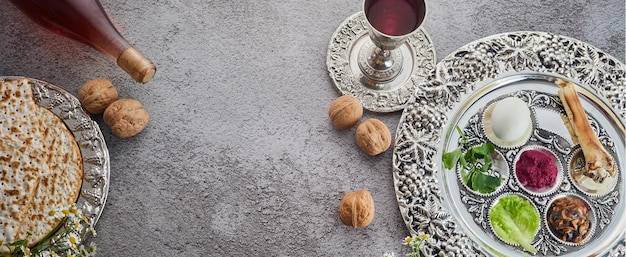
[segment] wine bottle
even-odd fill
[[[56,33],[73,39],[91,46],[110,57],[112,59],[135,80],[142,83],[149,81],[156,72],[156,68],[154,64],[133,47],[123,38],[112,24],[107,16],[98,0],[10,0],[15,6],[23,12],[35,22],[44,27]]]

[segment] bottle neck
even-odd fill
[[[148,81],[155,73],[155,67],[151,62],[129,44],[119,33],[108,18],[101,5],[99,0],[58,0],[54,1],[46,0],[10,0],[13,4],[30,17],[33,21],[54,32],[91,46],[98,50],[117,62],[119,66],[131,75],[136,81],[144,83]]]
[[[156,68],[154,64],[144,56],[136,49],[131,47],[125,50],[121,53],[117,59],[117,64],[125,71],[134,79],[138,82],[144,83],[150,80],[156,72]]]

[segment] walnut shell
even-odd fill
[[[373,198],[369,191],[362,189],[355,192],[347,192],[342,199],[339,206],[339,211],[338,209],[340,220],[346,225],[358,228],[367,227],[372,221],[374,216],[375,210]]]
[[[329,107],[328,114],[334,126],[338,129],[347,129],[353,127],[361,118],[363,114],[363,108],[361,102],[356,97],[349,95],[344,95],[334,100]]]
[[[89,81],[83,85],[80,89],[78,93],[78,97],[83,106],[89,113],[94,114],[102,114],[107,107],[112,103],[118,99],[118,93],[116,89],[109,80],[105,79],[95,79]]]
[[[108,106],[104,112],[103,118],[105,122],[112,130],[113,134],[121,138],[125,138],[133,136],[139,133],[146,127],[149,120],[149,113],[144,109],[139,101],[131,99],[119,99]]]
[[[385,124],[381,121],[377,119],[371,118],[362,123],[357,127],[356,132],[356,142],[359,147],[367,154],[372,156],[377,155],[385,151],[390,147],[391,143],[391,134],[389,130]]]

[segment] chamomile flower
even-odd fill
[[[74,206],[72,206],[69,210],[71,214],[76,215],[74,216],[79,216],[79,210]]]
[[[80,245],[79,249],[78,250],[82,256],[88,256],[88,252],[86,247],[84,245]]]
[[[54,209],[49,209],[46,213],[47,217],[51,219],[59,220],[63,218],[64,217],[64,213],[61,211]]]
[[[89,235],[90,234],[95,237],[96,236],[97,236],[96,230],[91,226],[88,228]]]
[[[68,208],[62,210],[61,212],[67,217],[71,216],[69,215],[78,216],[79,212],[80,212],[76,207],[74,203],[70,203],[68,207]]]
[[[54,219],[63,222],[63,227],[56,233],[54,237],[49,238],[47,242],[42,242],[36,247],[31,248],[27,247],[30,237],[33,233],[27,232],[26,238],[13,242],[6,242],[0,239],[0,247],[5,247],[11,252],[20,252],[20,256],[31,257],[57,257],[61,256],[74,257],[87,257],[94,256],[96,245],[92,242],[89,246],[83,245],[82,239],[86,236],[90,234],[94,236],[96,235],[95,229],[91,226],[90,220],[87,216],[83,215],[81,210],[77,208],[74,203],[70,203],[65,209],[46,209],[43,214],[49,219]],[[63,248],[59,255],[56,251],[58,251]],[[5,256],[0,253],[0,257]]]
[[[31,255],[31,249],[27,247],[22,246],[20,247],[24,257],[30,257]]]
[[[410,247],[410,253],[406,256],[413,257],[421,257],[422,253],[420,252],[422,251],[421,247],[423,242],[428,240],[429,236],[426,234],[421,234],[421,233],[417,235],[408,236],[404,239],[402,244]],[[392,252],[391,254],[387,253],[384,254],[383,257],[395,257],[394,253]]]
[[[38,257],[58,257],[58,255],[53,251],[42,251],[35,255]]]
[[[93,242],[92,241],[89,245],[88,249],[89,251],[90,252],[94,254],[95,254],[97,248],[95,243]]]
[[[408,245],[412,244],[415,240],[416,238],[412,236],[408,236],[404,239],[404,243],[402,244],[407,245]]]
[[[72,250],[78,250],[78,246],[80,245],[81,241],[80,237],[76,234],[76,233],[72,232],[67,235],[67,242]]]
[[[68,238],[68,242],[73,245],[75,245],[78,241],[77,237],[73,235],[70,235]]]

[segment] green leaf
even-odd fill
[[[489,156],[485,156],[484,158],[483,156],[483,163],[480,169],[480,172],[485,173],[486,173],[491,169],[492,165],[492,160]]]
[[[456,165],[462,155],[462,152],[460,148],[458,148],[451,152],[444,153],[442,159],[443,157],[443,163],[445,168],[448,169],[453,169]]]
[[[471,179],[472,172],[467,171],[466,169],[462,169],[460,173],[461,174],[461,178],[463,182],[464,183],[470,187]]]
[[[477,159],[473,151],[469,150],[464,154],[464,158],[466,162],[471,163],[475,163]]]
[[[475,154],[478,154],[482,156],[489,156],[493,153],[495,152],[494,146],[491,144],[487,142],[480,145],[473,147],[472,150]]]
[[[460,127],[456,125],[456,129],[461,136],[460,143],[461,146],[450,152],[444,153],[442,157],[444,166],[447,169],[452,169],[458,164],[463,182],[471,189],[483,193],[489,193],[494,191],[500,185],[501,181],[499,177],[488,175],[486,174],[492,166],[492,161],[491,154],[495,152],[494,146],[488,142],[475,146],[470,146],[468,141]],[[466,153],[461,149],[467,149]]]
[[[490,193],[495,191],[500,184],[501,182],[500,178],[482,173],[480,172],[474,172],[474,174],[472,178],[472,183],[473,189],[481,193]]]
[[[489,213],[489,219],[493,228],[495,233],[503,240],[510,243],[519,244],[527,251],[532,253],[536,253],[537,249],[531,245],[531,244],[540,225],[540,218],[538,213],[530,202],[519,196],[515,195],[509,195],[499,199]]]
[[[19,240],[14,242],[9,245],[13,246],[22,246],[27,247],[27,245],[28,243],[26,239],[22,239],[24,240]]]
[[[466,166],[467,168],[467,163],[465,159],[464,158],[460,158],[459,160],[459,164],[460,164],[462,170],[465,170]]]

